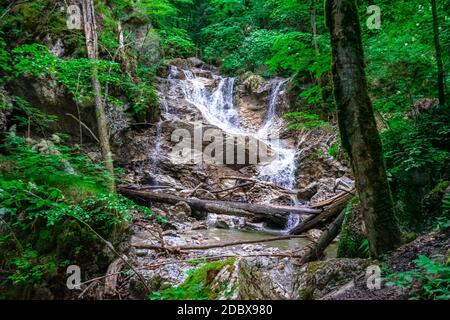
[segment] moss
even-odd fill
[[[312,300],[314,297],[314,293],[316,288],[315,281],[316,283],[315,277],[317,270],[324,266],[322,262],[311,262],[306,265],[306,284],[307,284],[303,290],[300,290],[299,294],[299,298],[302,300]]]
[[[445,193],[446,189],[449,187],[450,183],[450,181],[442,181],[435,186],[431,192],[431,195],[437,197],[441,198],[442,195],[441,194]]]
[[[359,229],[361,214],[359,211],[359,201],[357,197],[354,197],[349,203],[344,210],[345,210],[345,215],[341,232],[340,237],[337,254],[338,257],[357,258],[359,257],[364,258],[366,254],[361,248],[363,247],[363,243],[366,238]]]
[[[222,285],[217,288],[213,288],[212,283],[217,274],[227,266],[229,271],[233,271],[235,258],[231,258],[223,261],[215,261],[202,264],[200,267],[190,270],[187,278],[180,286],[169,288],[150,294],[149,298],[152,300],[213,300],[217,298],[221,290],[224,289]]]
[[[406,244],[411,242],[417,238],[417,234],[414,232],[406,232],[402,234],[402,242]]]

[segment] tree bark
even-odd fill
[[[91,69],[91,79],[95,100],[95,107],[98,130],[98,136],[104,164],[110,176],[110,180],[108,183],[109,191],[115,192],[114,170],[111,150],[109,141],[108,126],[103,104],[101,92],[101,88],[98,76],[98,70],[97,65],[93,62]],[[84,27],[86,42],[87,55],[89,60],[98,60],[98,43],[96,27],[94,4],[92,0],[83,0],[82,3]]]
[[[440,106],[445,104],[445,102],[444,74],[442,56],[439,37],[439,22],[438,17],[436,0],[431,0],[432,10],[433,22],[434,44],[435,48],[437,65],[438,77],[437,79],[438,83],[438,92]]]
[[[371,254],[376,257],[397,247],[400,242],[400,235],[386,173],[380,137],[377,129],[372,106],[368,93],[367,84],[364,68],[364,58],[357,6],[355,0],[327,0],[325,5],[327,26],[330,30],[333,62],[332,69],[335,101],[337,108],[339,126],[342,145],[349,155],[356,180],[356,186],[363,209],[363,215],[367,230]]]
[[[311,0],[310,16],[310,20],[312,32],[312,42],[317,56],[321,54],[320,53],[317,38],[318,33],[317,32],[317,24],[316,20],[317,14],[317,0]]]

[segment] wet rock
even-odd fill
[[[187,58],[187,62],[193,67],[199,68],[203,66],[205,63],[203,61],[196,57],[189,57],[191,58]]]
[[[168,230],[164,232],[164,236],[177,237],[179,237],[178,233],[174,230]]]
[[[277,268],[280,262],[278,259],[263,257],[257,257],[259,258],[243,259],[239,260],[239,298],[246,300],[263,300],[267,299],[271,300],[290,299],[291,295],[289,290],[292,286],[292,279],[288,271],[293,266],[288,262],[282,270]]]
[[[227,216],[226,215],[222,216],[217,215],[210,213],[212,214],[208,214],[207,223],[209,228],[226,229],[239,229],[243,228],[246,224],[246,219],[241,217]]]
[[[185,202],[178,202],[177,204],[173,206],[169,209],[170,213],[170,218],[175,220],[179,222],[188,221],[192,213],[192,211],[189,205]]]
[[[365,270],[370,263],[369,260],[361,259],[329,259],[331,260],[314,262],[306,264],[295,271],[292,296],[302,300],[319,299],[328,293],[345,284],[358,275],[365,271]]]
[[[49,52],[53,54],[55,56],[61,58],[64,56],[65,52],[64,45],[61,39],[59,37],[57,40],[55,43],[56,44],[51,44],[51,41],[50,37],[49,36],[46,40],[49,42],[50,42],[48,45],[49,49]]]
[[[217,220],[215,224],[215,228],[222,229],[230,229],[230,227],[226,221],[221,219],[220,219],[218,220]]]
[[[329,179],[330,191],[334,188],[336,179],[348,174],[349,170],[344,164],[329,155],[329,148],[334,145],[337,138],[337,133],[328,129],[312,129],[300,133],[295,136],[296,141],[296,147],[298,151],[297,166],[297,174],[296,184],[299,189],[304,189],[321,179]],[[308,192],[303,196],[309,196]]]
[[[207,225],[206,221],[197,221],[192,224],[192,228],[190,229],[195,230],[206,230],[208,229],[208,225]]]
[[[369,263],[368,260],[358,259],[334,259],[323,261],[309,263],[302,266],[297,266],[293,264],[291,259],[280,259],[260,257],[249,259],[241,259],[239,265],[239,298],[244,299],[317,299],[321,297],[347,282],[364,271]]]
[[[306,200],[310,200],[313,196],[313,195],[317,193],[318,189],[318,185],[317,182],[313,182],[304,188],[299,190],[297,194],[298,199]]]
[[[287,206],[292,206],[294,203],[293,199],[290,195],[284,194],[275,198],[270,201],[270,204],[276,205]]]

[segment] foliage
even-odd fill
[[[435,216],[425,212],[423,205],[423,200],[441,180],[449,180],[448,166],[450,159],[450,111],[444,106],[420,113],[415,119],[406,119],[400,114],[393,116],[388,122],[390,128],[382,134],[383,144],[387,167],[391,182],[391,187],[394,192],[394,200],[396,200],[401,224],[404,230],[420,231],[434,224],[429,218]]]
[[[226,283],[222,284],[222,286],[218,288],[211,288],[211,283],[219,271],[226,267],[229,268],[233,268],[234,260],[235,259],[231,258],[226,260],[209,262],[202,264],[197,268],[188,271],[188,276],[182,284],[178,286],[165,289],[158,291],[152,292],[149,297],[150,300],[200,300],[215,299],[220,291],[226,288]]]
[[[443,263],[429,259],[428,257],[421,255],[415,260],[415,262],[418,268],[408,271],[391,274],[388,278],[387,286],[395,286],[401,288],[405,288],[414,285],[420,289],[410,298],[413,299],[450,300],[450,270],[449,261]]]
[[[16,77],[23,76],[30,76],[42,79],[50,79],[55,78],[59,83],[65,87],[69,94],[83,106],[93,100],[93,92],[91,82],[91,70],[94,65],[96,66],[99,74],[99,80],[102,87],[107,89],[105,98],[107,102],[120,107],[123,103],[108,93],[120,91],[126,94],[133,103],[133,110],[138,114],[157,104],[158,99],[153,87],[140,81],[136,82],[127,75],[123,75],[119,64],[108,60],[94,60],[83,58],[66,60],[57,58],[49,52],[47,47],[37,44],[21,46],[13,50],[14,58],[14,70],[13,72]]]
[[[193,56],[195,52],[195,46],[189,36],[187,30],[178,28],[168,28],[160,31],[161,39],[161,47],[164,56],[168,58],[173,57],[186,57]]]
[[[16,96],[12,102],[12,107],[11,109],[16,111],[14,118],[16,124],[25,128],[37,128],[42,134],[50,125],[58,120],[56,116],[50,116],[45,114],[37,108],[30,106],[28,102],[22,98]]]
[[[38,148],[31,148],[23,138],[11,135],[1,147],[9,153],[0,157],[0,206],[1,210],[0,231],[0,263],[6,272],[0,279],[0,285],[12,288],[11,283],[16,284],[21,290],[32,291],[36,284],[42,285],[51,280],[61,276],[60,269],[70,263],[90,262],[95,248],[100,249],[103,244],[84,224],[88,224],[102,236],[113,241],[120,236],[130,221],[133,212],[140,212],[161,222],[150,209],[138,206],[130,200],[107,191],[107,174],[103,167],[94,164],[74,150],[57,143],[41,142]],[[17,297],[23,293],[14,291],[1,293],[11,297]],[[57,283],[64,283],[61,279]]]
[[[278,32],[270,30],[260,29],[252,32],[245,38],[240,46],[223,60],[223,67],[224,71],[241,73],[249,70],[255,72],[265,75],[268,75],[268,68],[266,65],[266,61],[273,55],[272,50],[273,44],[275,40],[279,36]]]
[[[319,128],[325,128],[330,127],[329,123],[320,119],[319,115],[300,111],[301,112],[290,112],[285,114],[285,116],[289,122],[289,129],[294,130],[308,129]]]

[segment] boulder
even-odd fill
[[[319,299],[328,293],[345,284],[355,277],[363,272],[369,264],[369,260],[361,259],[332,259],[325,261],[321,261],[313,262],[300,266],[295,265],[291,259],[278,259],[263,257],[241,259],[239,263],[239,299],[261,300],[298,299],[304,300],[311,299]]]

